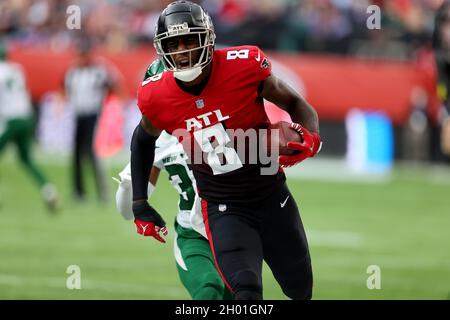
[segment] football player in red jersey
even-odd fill
[[[191,163],[201,201],[203,219],[213,255],[222,278],[236,299],[262,299],[262,260],[266,261],[285,294],[292,299],[310,299],[312,295],[312,269],[307,241],[296,203],[288,189],[283,171],[277,166],[274,174],[262,174],[263,163],[247,163],[229,143],[235,137],[230,137],[227,129],[258,130],[267,128],[269,122],[264,109],[263,99],[267,99],[288,112],[294,122],[292,126],[303,138],[301,143],[288,143],[288,147],[298,150],[294,155],[279,157],[280,166],[292,166],[309,157],[313,157],[320,149],[321,141],[318,131],[318,117],[316,112],[301,96],[272,74],[270,61],[258,47],[245,46],[214,50],[215,38],[213,25],[209,16],[200,6],[188,1],[177,1],[168,5],[158,19],[154,41],[156,50],[167,71],[144,81],[138,91],[138,105],[142,114],[142,120],[135,130],[131,144],[131,167],[133,198],[133,212],[138,233],[157,238],[166,232],[164,219],[147,202],[147,180],[154,158],[155,142],[161,130],[186,138],[176,132],[183,131],[192,139],[185,147],[193,143],[195,148],[185,151],[191,158]],[[193,158],[192,153],[198,147],[204,156],[200,162]]]

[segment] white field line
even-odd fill
[[[390,182],[392,178],[389,172],[381,174],[377,173],[360,173],[352,171],[347,165],[345,161],[340,159],[309,159],[298,165],[284,170],[288,178],[295,179],[306,179],[320,181],[347,182],[366,184],[385,184]]]
[[[119,283],[91,280],[85,280],[81,279],[81,290],[100,291],[115,293],[130,294],[137,294],[149,297],[153,289],[149,286],[139,286]],[[37,286],[41,285],[43,287],[61,289],[66,289],[66,278],[48,277],[26,277],[8,274],[0,274],[0,285],[11,286]],[[158,289],[158,294],[162,296],[168,296],[176,299],[184,296],[185,294],[184,290],[180,288],[167,286],[160,286]]]
[[[361,247],[364,243],[364,239],[362,235],[354,232],[328,231],[309,230],[308,229],[307,234],[309,244],[313,246],[327,247],[348,248],[354,248]]]

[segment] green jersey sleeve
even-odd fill
[[[147,69],[143,80],[145,80],[157,74],[159,74],[165,71],[165,67],[164,66],[159,59],[155,59],[150,65]]]

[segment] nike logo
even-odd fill
[[[254,59],[258,62],[260,61],[260,52],[258,49],[258,57]]]
[[[284,202],[280,202],[280,203],[281,208],[285,208],[283,207],[285,206],[287,202],[290,197],[291,196],[287,196],[287,197]]]
[[[152,81],[152,79],[148,79],[148,80],[143,81],[141,85],[141,86],[145,86],[147,84]]]

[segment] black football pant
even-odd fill
[[[95,130],[97,123],[97,114],[77,116],[75,126],[75,134],[73,156],[73,178],[75,191],[75,195],[80,199],[84,198],[86,192],[85,191],[82,168],[86,160],[90,161],[93,167],[98,196],[101,201],[106,201],[107,197],[106,183],[103,171],[94,150],[94,144]]]
[[[270,197],[258,203],[248,204],[228,204],[215,203],[202,200],[202,211],[206,229],[215,261],[223,280],[233,294],[235,299],[257,300],[262,298],[262,263],[264,259],[284,292],[290,299],[311,299],[313,278],[310,255],[307,240],[296,203],[285,183],[277,191],[272,193]]]

